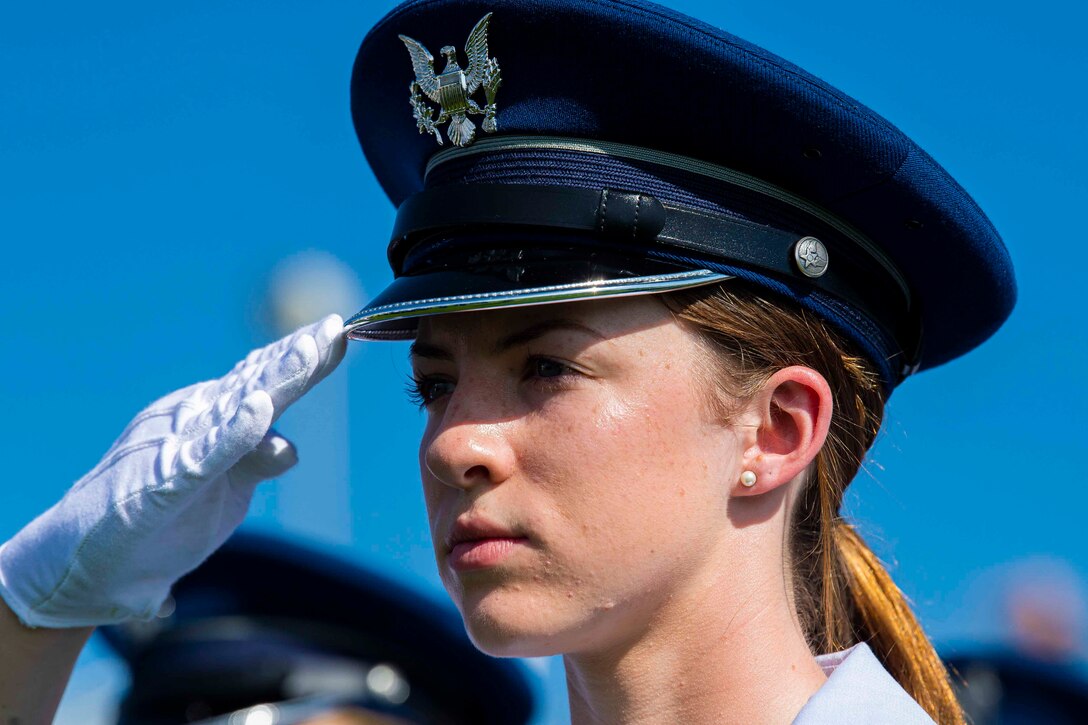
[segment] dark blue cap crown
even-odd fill
[[[426,266],[433,250],[459,243],[472,255],[471,240],[501,235],[539,239],[551,232],[564,235],[569,243],[554,242],[565,253],[574,245],[620,252],[641,260],[745,280],[795,301],[833,323],[874,360],[891,386],[916,369],[933,367],[970,350],[991,335],[1010,314],[1016,296],[1009,255],[993,226],[969,196],[935,161],[887,120],[804,70],[726,32],[654,4],[632,0],[414,0],[395,8],[366,37],[357,57],[352,83],[352,111],[363,150],[383,188],[400,211],[389,254],[398,281],[374,304],[386,311],[450,296],[452,283]],[[456,96],[475,132],[471,142],[458,147],[452,130],[420,131],[408,98],[427,99],[409,41],[434,50],[454,45],[432,63],[436,74],[457,62],[475,95]],[[369,319],[363,310],[357,337],[411,334],[410,328]],[[482,62],[493,60],[502,84],[485,98]],[[805,269],[804,254],[826,255],[816,277]],[[656,266],[631,272],[639,278],[669,276]],[[397,282],[411,277],[410,292]]]

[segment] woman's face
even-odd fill
[[[521,656],[600,651],[636,636],[670,600],[720,564],[720,552],[727,544],[727,496],[741,469],[738,433],[713,414],[706,377],[706,351],[660,302],[648,296],[434,317],[422,321],[412,355],[414,374],[429,419],[420,447],[420,466],[439,572],[475,643],[491,654]]]

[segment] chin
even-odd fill
[[[472,617],[463,618],[467,634],[476,648],[489,655],[496,657],[508,657],[531,658],[563,654],[568,651],[561,643],[564,638],[561,633],[555,633],[524,627],[511,627],[508,622],[497,622],[488,618]]]
[[[540,657],[561,654],[570,650],[565,646],[582,624],[570,609],[545,598],[533,596],[517,591],[503,591],[499,589],[477,594],[463,591],[451,592],[461,612],[466,630],[475,647],[494,657]]]

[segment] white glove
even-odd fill
[[[335,315],[248,355],[225,377],[184,388],[157,401],[135,418],[97,466],[73,486],[63,499],[0,547],[0,594],[20,619],[28,626],[65,627],[103,625],[131,618],[151,618],[157,614],[174,581],[197,566],[228,538],[244,517],[256,485],[263,480],[280,475],[298,462],[293,446],[269,428],[285,409],[336,367],[346,351],[342,320]]]

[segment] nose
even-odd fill
[[[448,486],[467,490],[487,484],[496,485],[508,479],[515,469],[515,453],[510,440],[510,422],[496,421],[494,416],[471,416],[458,413],[459,403],[452,401],[438,427],[425,437],[421,450],[421,464],[425,469],[423,473]]]

